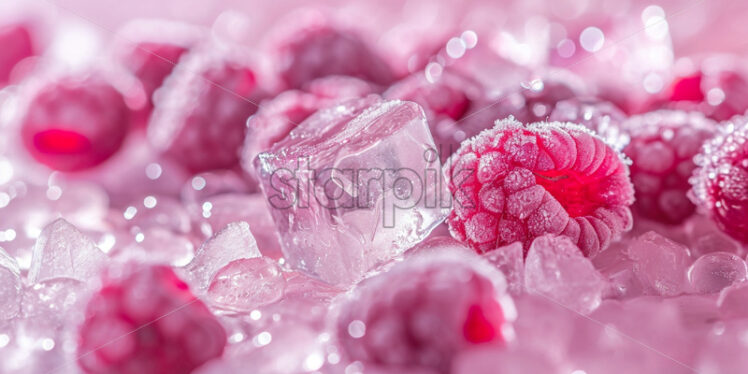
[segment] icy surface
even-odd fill
[[[495,266],[503,273],[507,283],[509,292],[513,295],[518,295],[524,292],[524,277],[525,265],[524,252],[521,243],[517,242],[503,247],[498,248],[483,255],[483,258]]]
[[[22,284],[20,276],[20,271],[16,260],[8,255],[1,247],[0,250],[0,297],[3,301],[0,307],[0,321],[9,319],[15,317],[19,314],[22,295]]]
[[[745,282],[748,271],[748,268],[744,260],[734,254],[723,252],[715,252],[704,255],[696,260],[691,266],[688,271],[688,277],[692,288],[695,292],[704,293],[708,293],[719,292],[724,288],[736,283]]]
[[[86,282],[95,277],[106,259],[106,255],[87,237],[72,225],[63,219],[58,219],[45,227],[42,231],[34,246],[31,265],[28,276],[29,282],[36,283],[56,278],[70,278]]]
[[[286,138],[258,156],[256,167],[278,231],[284,253],[291,266],[305,271],[331,283],[350,283],[360,279],[364,274],[378,264],[395,257],[425,237],[445,216],[441,199],[447,196],[441,179],[440,166],[422,109],[412,102],[383,101],[373,95],[365,99],[354,100],[320,111],[305,121]]]
[[[262,257],[235,260],[222,268],[215,274],[207,292],[207,297],[211,304],[224,309],[248,312],[260,306],[277,301],[282,297],[286,285],[286,281],[277,263],[270,259]]]

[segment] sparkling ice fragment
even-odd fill
[[[603,291],[608,287],[604,278],[594,267],[590,260],[584,256],[576,245],[567,237],[544,235],[534,240],[529,250],[526,260],[525,275],[525,284],[528,293],[538,293],[565,307],[584,314],[591,312],[600,305]]]
[[[672,241],[654,232],[650,231],[631,241],[628,251],[629,257],[635,262],[634,267],[635,273],[649,292],[664,296],[675,296],[685,291],[687,285],[686,272],[690,263],[689,250],[682,245]]]
[[[258,156],[255,165],[262,180],[262,187],[279,233],[284,254],[292,266],[335,284],[355,282],[376,265],[391,259],[421,240],[446,216],[440,202],[446,195],[439,170],[440,166],[423,110],[413,102],[385,101],[372,95],[319,111],[294,129],[289,136]]]
[[[36,283],[55,278],[71,278],[86,282],[97,275],[106,258],[105,254],[97,248],[93,241],[80,232],[75,226],[60,218],[46,226],[42,231],[34,246],[31,265],[28,276],[29,282]]]

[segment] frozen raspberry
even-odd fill
[[[26,148],[35,159],[55,170],[68,171],[77,171],[95,166],[106,160],[120,148],[128,131],[129,125],[130,111],[122,94],[105,79],[97,74],[88,76],[67,76],[46,82],[41,82],[32,88],[28,98],[27,108],[21,120],[21,134]]]
[[[285,137],[299,124],[318,110],[335,104],[343,100],[362,97],[374,92],[375,88],[367,82],[351,77],[331,76],[313,81],[307,86],[308,91],[296,90],[285,91],[274,98],[262,103],[258,112],[249,119],[247,123],[248,130],[242,153],[242,166],[250,175],[255,176],[253,160],[260,152],[268,150],[274,144]]]
[[[475,83],[457,74],[446,72],[433,81],[429,80],[423,72],[419,72],[408,77],[389,88],[384,94],[385,98],[413,101],[419,104],[424,108],[435,142],[441,154],[447,152],[447,156],[457,149],[461,141],[477,133],[484,128],[474,129],[468,129],[465,122],[459,122],[474,106],[474,101],[480,94],[481,88]]]
[[[624,128],[630,138],[630,143],[622,150],[633,162],[630,168],[631,178],[635,188],[636,199],[633,210],[642,216],[665,223],[676,224],[681,223],[694,212],[695,206],[688,200],[687,193],[690,188],[689,179],[695,167],[692,159],[699,151],[702,144],[713,135],[716,129],[716,124],[699,112],[689,112],[662,110],[632,117],[625,123]]]
[[[17,23],[13,22],[4,25],[0,25],[0,46],[2,46],[2,53],[0,53],[0,87],[10,83],[13,71],[19,62],[29,57],[36,55],[36,47],[32,35],[30,25],[23,23]]]
[[[230,168],[238,165],[241,146],[245,136],[247,118],[256,111],[259,97],[255,75],[247,60],[241,56],[228,53],[209,46],[196,48],[183,57],[162,88],[163,94],[156,102],[156,107],[148,127],[149,140],[158,149],[172,157],[193,172],[200,172],[215,169]]]
[[[172,71],[181,57],[192,47],[196,44],[201,37],[200,31],[192,26],[169,21],[151,20],[136,20],[125,25],[118,33],[114,50],[114,57],[122,66],[139,80],[149,100],[144,115],[148,116],[153,106],[153,95]]]
[[[748,76],[742,66],[743,62],[719,56],[706,59],[693,68],[682,72],[675,77],[668,89],[664,91],[663,96],[655,100],[649,107],[654,108],[665,108],[687,110],[698,110],[714,120],[723,121],[728,119],[735,115],[742,114],[748,109]]]
[[[300,88],[314,79],[332,75],[348,75],[383,85],[391,83],[395,77],[387,63],[355,32],[339,28],[317,13],[309,13],[284,23],[284,28],[278,32],[271,44],[276,68],[286,86],[290,88]]]
[[[622,149],[626,142],[626,140],[621,131],[622,126],[627,117],[617,106],[612,103],[593,98],[587,98],[581,99],[577,98],[575,99],[565,100],[557,103],[549,118],[550,121],[567,122],[571,122],[579,124],[595,132],[609,144],[618,150]]]
[[[79,365],[86,373],[129,374],[189,373],[202,364],[222,354],[227,338],[222,326],[203,303],[195,298],[183,281],[179,279],[169,267],[163,266],[129,267],[122,276],[115,279],[104,279],[104,286],[90,300],[86,309],[86,318],[79,331]]]
[[[720,131],[714,138],[706,142],[700,153],[694,159],[698,167],[691,180],[693,187],[693,195],[694,201],[708,212],[722,230],[742,242],[748,242],[748,117],[738,116],[720,126]]]
[[[630,227],[632,223],[629,207],[633,201],[633,188],[629,179],[627,166],[619,154],[584,127],[567,123],[536,123],[524,126],[511,117],[497,122],[495,127],[464,143],[445,165],[448,186],[454,198],[453,210],[447,221],[453,236],[481,253],[518,241],[527,249],[534,238],[546,233],[565,235],[571,238],[585,254],[591,257],[606,247],[613,238]]]
[[[342,347],[351,360],[359,360],[369,367],[385,369],[389,372],[411,372],[405,369],[428,368],[441,373],[448,373],[451,361],[459,352],[479,344],[490,343],[501,345],[512,339],[511,323],[516,313],[511,299],[506,293],[503,277],[492,266],[468,253],[437,250],[412,257],[387,272],[362,282],[342,306],[337,321],[337,334]]]
[[[496,105],[487,109],[495,113],[493,118],[503,118],[511,114],[520,121],[526,123],[545,121],[551,114],[558,102],[586,95],[587,89],[579,77],[566,70],[555,69],[540,73],[539,77],[522,83],[520,87],[513,91],[496,99]]]

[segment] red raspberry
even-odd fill
[[[299,124],[318,110],[335,104],[342,100],[361,97],[374,92],[375,88],[366,82],[352,77],[331,76],[313,81],[308,85],[308,92],[297,90],[291,90],[283,92],[271,100],[263,102],[258,112],[249,119],[247,123],[248,130],[242,153],[242,164],[244,168],[250,175],[254,176],[256,172],[253,163],[254,158],[261,152],[269,149],[274,144],[285,137]]]
[[[0,87],[10,83],[14,67],[16,67],[18,63],[27,58],[36,55],[36,47],[31,32],[31,25],[23,23],[8,23],[10,24],[0,25],[0,46],[2,46],[2,53],[0,53]]]
[[[256,111],[258,98],[254,73],[245,59],[210,47],[198,48],[183,57],[163,87],[163,95],[157,100],[155,109],[148,128],[149,139],[156,148],[167,154],[195,173],[216,169],[229,168],[238,165],[240,149],[245,136],[247,118]]]
[[[272,41],[275,65],[285,85],[290,88],[300,88],[314,79],[332,75],[347,75],[370,81],[377,84],[386,85],[392,82],[395,77],[387,63],[362,39],[353,31],[339,28],[317,13],[308,13],[282,24],[292,26],[283,28]]]
[[[455,355],[461,351],[477,344],[486,343],[502,344],[512,338],[511,324],[516,314],[511,298],[506,294],[503,278],[496,269],[467,252],[429,251],[427,255],[417,255],[395,266],[389,271],[362,282],[342,307],[337,320],[337,335],[343,348],[349,359],[361,361],[368,366],[385,369],[389,372],[404,372],[406,368],[430,368],[440,372],[449,372],[450,364]]]
[[[224,329],[203,303],[195,298],[184,282],[179,279],[168,266],[151,266],[126,269],[125,275],[117,279],[105,279],[103,287],[87,304],[86,318],[79,331],[79,365],[86,373],[131,374],[189,373],[207,361],[222,354],[227,338]]]
[[[707,59],[694,68],[679,74],[673,81],[669,89],[664,91],[663,96],[653,101],[651,108],[665,108],[687,110],[698,110],[714,120],[723,121],[728,119],[735,115],[742,114],[748,109],[748,77],[742,66],[744,62],[719,56]]]
[[[698,167],[691,180],[693,187],[693,200],[708,212],[722,230],[742,242],[748,242],[748,117],[739,116],[721,125],[719,133],[712,139],[706,142],[700,153],[694,159]]]
[[[149,102],[144,114],[147,118],[153,106],[153,95],[172,71],[181,57],[192,47],[197,43],[201,36],[199,30],[191,26],[174,22],[154,20],[138,20],[126,24],[118,33],[114,50],[114,57],[122,66],[139,80],[148,98]]]
[[[694,212],[695,206],[688,200],[687,193],[690,188],[689,179],[695,167],[693,158],[699,151],[702,144],[713,135],[717,125],[699,112],[686,112],[662,110],[632,117],[625,123],[624,128],[630,137],[630,143],[622,150],[633,162],[630,168],[631,178],[635,188],[636,199],[633,210],[645,217],[666,223],[675,224],[681,223]]]
[[[474,109],[473,101],[481,92],[481,88],[475,83],[460,75],[445,71],[439,78],[432,82],[421,72],[412,75],[392,86],[384,94],[384,98],[413,101],[422,106],[426,114],[436,144],[440,152],[448,156],[457,149],[461,141],[478,133],[483,127],[475,129],[466,127],[473,122],[457,122],[467,114],[469,110]]]
[[[633,201],[633,188],[628,176],[628,168],[619,154],[584,127],[567,123],[536,123],[525,126],[512,118],[496,122],[496,126],[465,142],[444,167],[449,189],[454,197],[454,208],[448,220],[452,235],[481,253],[518,241],[527,249],[534,238],[546,233],[565,235],[571,238],[588,257],[607,247],[612,238],[631,227],[632,222],[629,207]]]
[[[627,117],[617,106],[612,103],[594,98],[587,98],[583,99],[575,98],[576,99],[565,100],[557,103],[549,118],[549,121],[567,122],[571,122],[579,124],[593,131],[603,138],[606,142],[617,149],[623,148],[625,142],[625,138],[621,133],[621,128]]]
[[[27,108],[21,120],[21,133],[25,146],[35,159],[55,170],[68,171],[77,171],[95,166],[106,160],[120,148],[128,131],[130,112],[121,93],[101,76],[68,76],[42,83],[31,89]]]

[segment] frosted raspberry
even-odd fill
[[[341,345],[349,359],[361,361],[368,367],[390,369],[386,372],[404,372],[406,368],[431,368],[438,372],[448,372],[453,357],[461,351],[482,343],[502,344],[512,339],[511,323],[516,313],[511,299],[506,293],[503,278],[496,269],[473,255],[459,251],[436,250],[412,257],[388,271],[362,282],[344,304],[337,319],[337,334]]]
[[[721,125],[719,133],[712,139],[706,142],[700,153],[694,159],[698,167],[691,180],[693,187],[693,197],[695,202],[705,209],[723,231],[743,242],[748,242],[748,117],[739,116]]]
[[[313,81],[308,85],[308,91],[296,90],[285,91],[274,98],[262,103],[257,113],[248,119],[247,125],[248,129],[242,153],[242,166],[250,175],[255,176],[253,161],[260,152],[268,150],[274,144],[288,135],[299,124],[318,110],[335,104],[343,100],[362,97],[374,92],[375,88],[365,81],[350,77],[331,76]]]
[[[748,77],[742,67],[744,62],[720,56],[704,60],[692,69],[679,73],[672,82],[670,87],[664,91],[663,96],[657,99],[651,104],[651,108],[665,108],[687,110],[698,110],[714,120],[723,121],[728,119],[735,115],[742,114],[748,109]]]
[[[593,98],[587,98],[581,99],[577,98],[575,99],[565,100],[557,103],[549,118],[550,121],[567,122],[571,122],[579,124],[595,132],[605,140],[609,144],[618,150],[622,149],[626,142],[626,140],[621,131],[622,126],[627,117],[617,106],[612,103]]]
[[[112,156],[122,145],[129,128],[130,109],[126,105],[123,95],[101,76],[67,76],[44,82],[32,88],[29,94],[27,108],[21,120],[21,134],[26,148],[35,159],[55,170],[68,171],[77,171],[95,166]]]
[[[539,77],[522,83],[518,89],[497,99],[496,105],[487,108],[494,113],[493,118],[503,118],[510,115],[525,123],[545,121],[552,112],[558,102],[586,95],[587,90],[581,78],[566,70],[555,69],[539,74]]]
[[[682,222],[694,212],[695,206],[688,200],[687,193],[690,188],[689,179],[695,167],[692,159],[699,151],[702,144],[713,135],[717,125],[699,112],[689,112],[661,110],[632,117],[625,123],[624,127],[630,138],[630,143],[622,150],[633,162],[630,168],[632,181],[635,188],[636,201],[634,205],[634,211],[648,218],[667,223],[676,224]]]
[[[104,280],[104,285],[89,302],[86,309],[86,318],[79,331],[79,365],[86,373],[131,374],[188,373],[209,360],[222,354],[227,338],[222,326],[201,301],[195,299],[185,283],[180,280],[169,267],[162,266],[129,268],[121,278]]]
[[[148,98],[149,102],[144,114],[148,116],[153,106],[153,95],[172,71],[181,57],[192,47],[197,44],[202,35],[199,30],[188,25],[175,22],[158,20],[136,20],[127,24],[118,32],[114,48],[114,59],[139,80]]]
[[[0,53],[0,87],[10,83],[12,73],[18,63],[27,58],[36,55],[36,47],[31,32],[31,26],[26,23],[13,23],[0,25],[0,44],[2,47],[2,53]]]
[[[258,93],[254,72],[245,58],[209,47],[203,46],[195,49],[183,57],[162,88],[164,94],[156,101],[156,107],[148,127],[149,140],[158,149],[167,154],[195,173],[215,169],[228,168],[238,165],[240,149],[247,129],[246,119],[257,110]]]
[[[628,168],[619,154],[584,127],[567,123],[536,123],[524,126],[511,117],[497,122],[495,127],[464,143],[445,165],[448,186],[454,198],[453,209],[448,221],[452,235],[482,253],[520,240],[526,251],[534,238],[546,233],[566,235],[578,245],[585,255],[592,256],[606,247],[615,236],[629,229],[632,223],[629,207],[633,201],[633,189],[628,174]]]
[[[276,68],[286,86],[292,88],[300,88],[314,79],[332,75],[347,75],[370,81],[382,85],[386,85],[393,81],[395,77],[387,63],[362,39],[354,31],[341,29],[317,13],[308,13],[285,22],[282,30],[279,30],[271,44]]]

